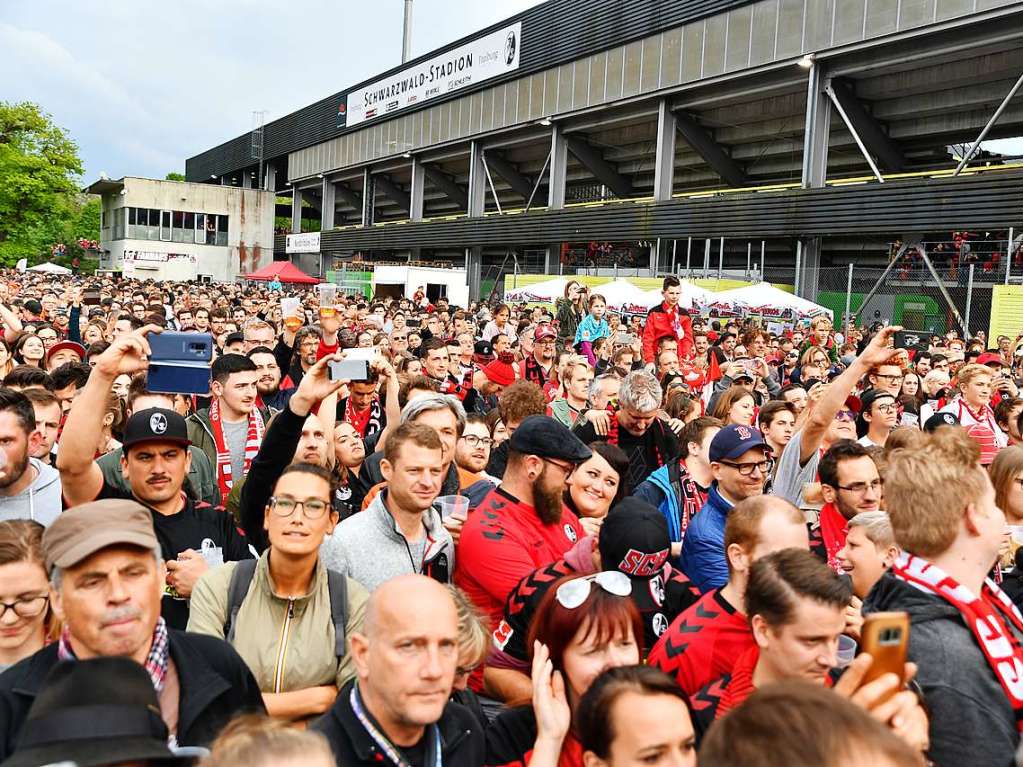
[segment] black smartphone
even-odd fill
[[[98,290],[84,290],[82,300],[83,305],[91,306],[100,305],[100,294]]]
[[[210,365],[213,353],[213,338],[211,334],[190,332],[164,332],[157,334],[150,334],[147,338],[151,351],[147,376],[147,389],[154,392],[208,395],[210,388]]]

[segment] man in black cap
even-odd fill
[[[698,601],[701,596],[682,573],[672,568],[668,561],[671,543],[666,520],[653,506],[637,498],[627,497],[614,507],[605,519],[598,536],[584,537],[560,559],[526,575],[508,595],[502,619],[493,633],[493,648],[484,674],[488,690],[500,692],[505,700],[514,700],[531,695],[528,644],[527,638],[533,617],[548,590],[562,577],[574,574],[591,574],[604,570],[618,570],[633,579],[631,596],[644,621],[644,647],[650,648],[676,617]]]
[[[923,427],[925,431],[929,433],[934,431],[938,428],[946,426],[959,426],[960,422],[958,418],[954,413],[940,412],[932,415],[926,420]]]
[[[168,746],[169,730],[159,714],[159,701],[147,673],[136,663],[126,658],[111,657],[59,664],[50,672],[28,712],[17,749],[3,767],[27,767],[64,762],[83,767],[101,767],[128,763],[163,767],[191,764],[194,754],[177,754]]]
[[[185,420],[174,411],[158,408],[136,411],[129,419],[124,430],[121,466],[131,491],[109,484],[93,457],[100,436],[107,395],[115,376],[145,370],[148,350],[144,332],[120,337],[98,358],[88,382],[69,413],[60,444],[57,466],[61,473],[64,497],[69,507],[101,498],[132,498],[150,509],[168,572],[163,614],[172,627],[184,630],[188,619],[188,598],[194,584],[211,564],[249,558],[253,555],[230,515],[187,497],[182,488],[191,464]]]
[[[159,712],[175,743],[185,746],[206,746],[232,717],[246,711],[265,711],[257,682],[236,652],[225,641],[172,629],[160,615],[160,599],[165,583],[165,570],[152,518],[144,507],[133,501],[107,499],[66,510],[45,532],[42,543],[46,569],[50,573],[52,606],[63,627],[61,637],[0,675],[0,759],[8,757],[16,747],[41,740],[39,731],[26,724],[30,708],[37,697],[44,708],[49,697],[42,694],[43,682],[55,666],[102,657],[125,657],[144,669],[157,698]],[[96,730],[127,724],[125,716],[109,711],[95,722]],[[65,738],[71,734],[71,717],[66,717],[59,728]],[[60,734],[50,727],[44,740],[56,740]],[[118,684],[117,693],[129,700],[130,696]],[[81,696],[88,691],[75,684]]]
[[[557,560],[585,535],[578,518],[564,506],[562,495],[566,481],[578,465],[591,457],[592,452],[563,425],[548,416],[536,415],[525,418],[515,430],[509,442],[508,461],[501,485],[490,492],[465,523],[458,543],[455,582],[489,618],[491,629],[495,628],[502,617],[507,596],[520,580],[534,570]]]

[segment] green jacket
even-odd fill
[[[331,609],[327,573],[321,559],[317,563],[310,592],[303,597],[291,600],[276,595],[269,573],[268,552],[264,552],[257,564],[250,588],[238,611],[234,628],[233,646],[250,669],[264,693],[286,692],[330,684],[340,687],[355,675],[350,648],[350,636],[361,629],[368,596],[366,588],[348,577],[348,614],[345,621],[346,653],[339,663],[335,654],[335,632]],[[229,585],[236,562],[228,562],[205,573],[195,585],[191,598],[188,631],[224,639]]]
[[[192,445],[190,449],[191,455],[191,467],[187,478],[198,499],[216,507],[221,505],[222,500],[218,485],[215,480],[212,467],[209,460],[204,451]],[[121,465],[122,447],[107,453],[97,460],[107,484],[127,491],[131,490],[122,472]]]
[[[208,409],[202,409],[191,415],[186,419],[186,424],[188,435],[193,447],[198,449],[205,453],[210,466],[214,471],[217,463],[217,456],[216,443],[213,434]],[[270,412],[262,407],[258,409],[263,418],[264,426],[268,425],[271,417]]]

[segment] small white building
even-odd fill
[[[241,275],[255,271],[272,261],[275,197],[272,192],[231,186],[126,177],[119,180],[102,179],[85,188],[84,192],[101,196],[100,270],[138,279],[220,281],[233,281]]]

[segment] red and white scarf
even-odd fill
[[[230,452],[226,445],[221,417],[219,410],[219,400],[214,398],[209,408],[209,417],[216,447],[216,468],[217,480],[221,493],[222,498],[226,500],[235,479],[232,475],[232,464]],[[258,452],[264,433],[264,421],[257,407],[253,407],[248,419],[248,429],[245,446],[243,473],[247,473],[250,468],[251,462]]]
[[[927,560],[902,552],[892,567],[894,576],[922,591],[943,598],[957,609],[972,632],[991,669],[1003,688],[1014,710],[1018,729],[1023,731],[1023,649],[1010,629],[1009,623],[1023,635],[1023,617],[1013,603],[992,580],[986,579],[979,597],[953,579],[937,566]]]
[[[836,553],[845,546],[848,533],[848,523],[834,503],[827,503],[820,510],[818,519],[821,538],[825,546],[828,566],[837,573],[843,572]]]
[[[375,398],[364,411],[356,411],[353,406],[351,395],[346,400],[344,415],[344,421],[352,425],[358,433],[360,437],[364,439],[382,430],[382,412],[379,400]]]

